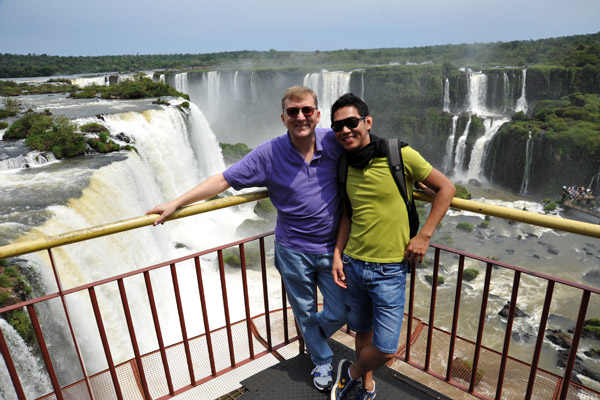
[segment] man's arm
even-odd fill
[[[443,174],[438,170],[433,168],[427,179],[422,183],[436,192],[434,196],[430,213],[425,223],[420,231],[409,243],[405,251],[404,260],[411,262],[422,262],[425,254],[429,246],[429,242],[434,232],[446,213],[454,197],[456,189],[453,183]]]
[[[208,178],[192,189],[175,199],[163,204],[154,207],[146,212],[146,215],[151,214],[159,214],[161,215],[154,221],[153,226],[161,223],[172,214],[173,214],[175,210],[183,206],[212,197],[230,188],[229,184],[225,179],[222,173],[219,173]]]
[[[334,282],[342,288],[347,288],[347,284],[345,279],[345,275],[343,269],[342,254],[348,240],[350,231],[351,222],[348,217],[345,205],[344,205],[340,219],[337,235],[336,243],[333,255],[333,262],[332,271]]]

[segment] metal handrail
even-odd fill
[[[152,214],[119,221],[24,242],[16,243],[0,247],[0,259],[17,256],[37,251],[109,235],[151,225],[158,218],[157,214]],[[467,200],[454,198],[451,204],[452,208],[463,210],[549,228],[583,235],[591,237],[600,238],[600,225],[545,215]],[[165,221],[178,219],[236,205],[263,199],[268,197],[267,191],[257,191],[199,203],[180,208]],[[431,198],[419,192],[414,192],[414,199],[431,202]]]

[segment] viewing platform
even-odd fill
[[[267,266],[272,232],[266,233],[149,266],[137,267],[131,271],[71,288],[63,288],[55,255],[62,247],[80,242],[93,247],[93,239],[151,225],[156,216],[149,215],[27,242],[0,247],[0,259],[36,252],[46,258],[55,276],[57,291],[0,309],[0,313],[25,308],[30,319],[44,366],[52,386],[52,392],[34,397],[41,399],[274,399],[327,399],[329,394],[317,392],[309,377],[312,365],[297,330],[282,282]],[[437,282],[442,270],[453,283],[442,290],[436,285],[427,286],[417,282],[418,270],[414,264],[407,280],[407,301],[398,352],[393,362],[375,373],[379,398],[426,399],[600,399],[600,392],[574,379],[577,366],[577,354],[588,313],[600,299],[600,289],[569,281],[440,245],[432,245],[431,282]],[[569,318],[575,322],[562,373],[551,372],[540,366],[549,318],[557,296],[569,291]],[[593,238],[600,238],[600,226],[457,199],[453,199],[452,207],[479,213],[571,232]],[[530,357],[518,359],[510,351],[521,286],[526,282],[533,283],[537,293],[526,293],[541,298],[540,314],[535,319]],[[16,358],[3,332],[0,336],[0,348],[11,382],[3,382],[5,392],[17,399],[29,399],[22,382],[26,377],[17,368]],[[510,283],[506,290],[508,301],[500,341],[486,329],[490,316],[498,311],[488,309],[494,285],[504,285],[507,276]],[[169,221],[266,197],[266,192],[256,192],[201,203],[178,210]],[[60,312],[52,317],[65,326],[70,346],[59,351],[50,344],[53,339],[38,318],[52,302]],[[354,359],[354,334],[343,327],[330,339],[335,355],[334,364],[342,357]],[[468,297],[464,277],[466,268],[480,270],[482,278],[475,297]],[[72,352],[73,363],[68,368],[81,376],[66,383],[57,370]],[[461,328],[466,301],[475,307],[476,321],[467,329]],[[145,329],[140,329],[136,307],[141,297],[148,306]],[[82,321],[99,336],[97,344],[78,333],[78,319]],[[227,267],[224,261],[224,251],[233,251],[239,255],[240,268]],[[202,262],[208,257],[217,260],[218,267],[209,282]],[[88,354],[98,355],[105,367],[89,373]],[[117,350],[124,347],[133,355],[125,360],[116,358]],[[141,339],[152,336],[153,349],[146,351]],[[259,258],[249,263],[249,248],[256,250]],[[426,201],[426,197],[415,192],[415,198]],[[448,270],[443,265],[455,265],[456,269]]]

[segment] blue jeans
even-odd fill
[[[407,268],[407,263],[375,263],[358,260],[343,254],[342,258],[346,280],[348,286],[346,298],[348,325],[350,329],[356,332],[367,332],[373,329],[373,346],[383,353],[396,353],[398,346],[403,317]]]
[[[326,339],[346,323],[345,296],[345,290],[334,283],[332,273],[332,253],[321,254],[317,255],[292,250],[275,243],[275,265],[281,275],[288,295],[288,299],[301,332],[312,361],[316,366],[331,364],[333,357],[333,353]],[[324,304],[322,312],[316,312],[316,290],[317,286],[323,297]]]

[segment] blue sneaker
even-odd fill
[[[335,383],[331,391],[330,400],[340,400],[351,399],[350,395],[357,387],[360,383],[362,379],[355,380],[351,378],[349,372],[349,368],[352,362],[348,360],[342,359],[338,365],[337,374],[337,378]]]
[[[372,392],[367,391],[362,385],[361,385],[354,395],[353,400],[373,400],[376,396],[376,388],[375,385]]]
[[[313,383],[315,387],[319,390],[324,391],[329,390],[332,386],[333,382],[332,373],[333,368],[331,364],[326,364],[324,365],[317,366],[312,370],[311,374],[313,378]]]

